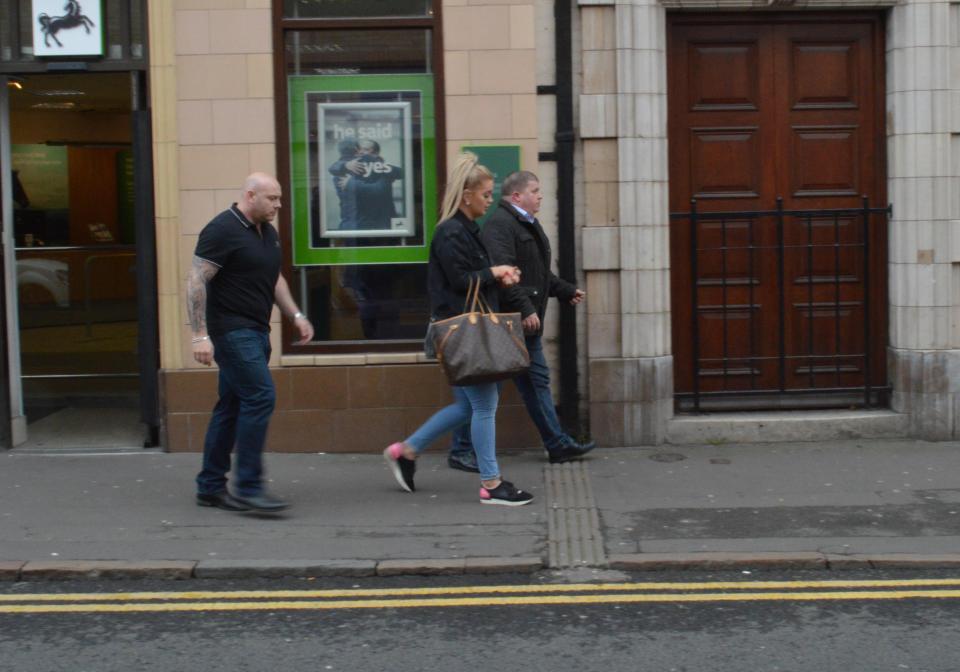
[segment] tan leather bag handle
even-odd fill
[[[480,292],[482,282],[478,279],[471,278],[468,288],[467,297],[465,303],[463,313],[469,313],[478,312],[482,314],[491,314],[493,311]]]

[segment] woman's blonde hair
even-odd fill
[[[484,166],[478,163],[478,157],[470,152],[462,152],[457,158],[451,171],[450,176],[443,199],[440,217],[441,222],[447,220],[455,214],[460,206],[464,191],[475,188],[484,181],[493,178],[492,172]]]

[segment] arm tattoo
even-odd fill
[[[207,287],[209,283],[219,270],[217,266],[194,255],[192,265],[187,282],[187,309],[191,327],[194,333],[199,332],[206,329],[206,315]]]

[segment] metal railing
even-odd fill
[[[689,410],[700,413],[702,400],[743,397],[762,398],[790,395],[825,395],[836,393],[860,398],[866,408],[876,404],[875,397],[890,388],[873,384],[876,363],[871,353],[878,337],[883,338],[883,326],[872,323],[870,263],[871,226],[884,225],[893,207],[872,208],[864,195],[860,208],[784,210],[782,197],[777,197],[775,210],[698,212],[696,199],[692,199],[690,213],[670,213],[671,222],[689,225],[690,292],[692,355],[692,391],[676,393],[675,398]],[[776,333],[757,333],[758,270],[760,265],[776,274]],[[862,309],[862,332],[858,351],[841,351],[842,312],[852,313],[856,305]],[[807,318],[801,335],[806,348],[788,348],[787,309],[791,297]],[[720,356],[704,356],[701,315],[720,312],[722,331],[711,345]],[[832,339],[815,338],[814,318],[832,313]],[[729,321],[732,314],[746,315],[748,336],[738,341],[730,333]],[[841,284],[848,285],[858,280],[863,292],[857,300],[841,299]],[[856,273],[842,273],[840,256],[855,250]],[[805,268],[805,275],[792,278],[793,288],[787,288],[786,265]],[[820,263],[832,251],[832,272],[815,272],[815,253]],[[832,241],[815,240],[814,227],[832,227]],[[719,245],[703,244],[705,227],[719,231]],[[816,286],[833,285],[832,297],[815,297]],[[719,288],[719,301],[704,303],[701,293]],[[844,240],[840,229],[849,223],[857,238]],[[739,231],[739,243],[731,242],[730,230],[733,223]],[[731,260],[735,255],[740,267],[731,275]],[[702,268],[710,261],[713,275],[707,278]],[[833,374],[833,385],[823,384],[824,374]],[[825,351],[824,340],[833,340],[832,352]],[[850,373],[862,380],[850,385]],[[710,379],[710,389],[704,389],[704,378]]]

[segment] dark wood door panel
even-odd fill
[[[883,104],[876,75],[882,71],[882,53],[877,50],[881,39],[878,20],[868,20],[831,23],[829,19],[809,22],[789,22],[773,26],[775,37],[774,59],[779,81],[783,82],[778,93],[777,142],[783,154],[776,194],[785,197],[785,208],[856,207],[862,194],[878,197],[883,193],[882,166],[878,164],[878,117]]]
[[[671,156],[684,157],[671,173],[671,180],[678,179],[680,192],[686,194],[686,202],[697,193],[702,198],[723,200],[730,204],[728,209],[754,207],[761,193],[772,186],[769,182],[772,175],[765,163],[764,149],[775,141],[774,129],[763,120],[773,112],[764,106],[769,97],[762,88],[772,75],[771,45],[761,26],[745,27],[733,36],[722,26],[697,25],[677,28],[680,39],[670,41],[668,57],[673,75],[668,84],[671,115],[668,125],[670,144],[677,146]]]
[[[819,40],[791,39],[786,75],[790,84],[790,109],[795,110],[825,110],[854,109],[860,106],[860,50],[858,40],[827,41],[821,36]]]
[[[695,367],[700,391],[775,389],[783,382],[789,389],[852,387],[864,384],[864,323],[879,325],[879,333],[885,333],[885,230],[870,230],[868,268],[864,268],[864,227],[858,217],[827,215],[784,218],[781,228],[773,217],[743,217],[745,211],[774,211],[780,202],[786,211],[858,207],[866,194],[875,206],[885,203],[882,124],[882,22],[876,14],[811,14],[715,15],[669,14],[668,24],[668,87],[671,212],[688,212],[695,197],[698,211],[731,212],[730,217],[674,222],[670,242],[675,381],[677,392],[691,392]],[[870,354],[873,363],[872,384],[882,384],[885,339],[876,339]],[[694,354],[694,333],[700,342]]]
[[[690,149],[690,181],[694,197],[699,199],[738,198],[754,199],[760,197],[762,169],[760,151],[759,129],[755,127],[738,128],[729,127],[725,128],[691,128]]]
[[[690,111],[758,111],[760,106],[759,75],[759,45],[757,41],[730,42],[719,43],[705,40],[688,42],[687,74],[688,87],[687,100]]]
[[[836,126],[793,126],[790,138],[791,159],[789,169],[790,186],[788,193],[795,198],[834,196],[856,198],[863,192],[860,170],[860,129],[856,126]]]

